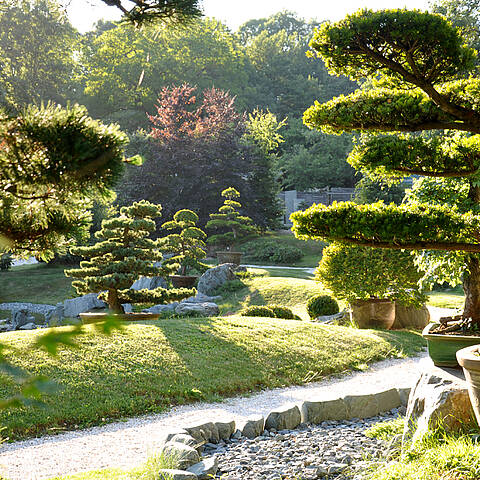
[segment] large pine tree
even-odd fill
[[[417,11],[397,10],[372,11],[362,10],[337,23],[325,23],[317,31],[310,45],[322,57],[331,73],[346,75],[353,79],[370,78],[370,88],[360,89],[350,95],[338,97],[324,104],[316,103],[305,112],[304,121],[308,126],[330,133],[359,131],[367,133],[349,156],[349,162],[356,168],[372,176],[396,178],[414,174],[433,178],[456,179],[464,186],[464,198],[457,194],[452,205],[416,201],[400,205],[377,203],[369,205],[357,205],[350,202],[335,204],[329,207],[318,205],[293,215],[294,231],[298,237],[315,238],[371,247],[423,251],[453,252],[462,264],[465,295],[464,317],[480,321],[480,135],[480,80],[467,76],[473,70],[476,52],[467,46],[456,28],[441,16]]]

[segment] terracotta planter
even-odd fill
[[[169,276],[169,277],[172,282],[173,286],[176,288],[192,288],[195,284],[198,279],[198,276],[192,276],[174,275]]]
[[[379,328],[387,330],[391,328],[395,320],[395,303],[389,300],[383,299],[369,299],[367,300],[358,300],[352,303],[351,306],[352,313],[351,313],[353,322],[360,328]]]
[[[243,253],[241,252],[224,251],[222,252],[217,252],[217,256],[218,262],[219,264],[228,263],[232,263],[236,265],[240,265]]]
[[[480,336],[456,335],[450,335],[430,333],[430,331],[439,324],[429,323],[422,332],[423,337],[427,340],[428,350],[430,356],[434,364],[441,367],[458,367],[458,364],[456,354],[459,350],[475,345],[480,344]]]
[[[467,383],[470,400],[474,411],[477,422],[480,426],[480,351],[479,353],[480,345],[476,345],[467,347],[457,351],[456,356],[458,363],[463,369]]]
[[[105,312],[101,312],[97,313],[93,312],[87,312],[85,313],[80,313],[79,315],[81,319],[84,324],[93,323],[104,321],[108,318],[113,318],[117,320],[124,321],[134,321],[155,320],[159,318],[159,314],[150,313],[146,312],[138,313],[112,314]]]

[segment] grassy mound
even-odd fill
[[[407,332],[386,332],[325,326],[292,320],[249,318],[232,316],[226,318],[172,319],[125,324],[124,330],[105,337],[89,327],[86,334],[79,338],[79,349],[62,349],[55,359],[40,351],[32,348],[32,343],[40,331],[10,332],[2,335],[2,342],[13,350],[10,356],[13,363],[35,374],[44,374],[58,382],[60,390],[47,398],[45,408],[25,407],[7,412],[0,412],[0,424],[6,428],[2,435],[14,439],[101,424],[119,418],[166,410],[172,405],[189,403],[200,399],[211,401],[245,392],[317,380],[329,374],[357,368],[365,368],[365,364],[388,357],[412,354],[422,348],[424,342],[419,334]],[[0,379],[0,396],[9,396],[16,392],[13,386]],[[266,284],[264,294],[269,291]]]

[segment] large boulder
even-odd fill
[[[200,462],[201,459],[196,449],[188,445],[182,443],[174,442],[170,441],[165,444],[162,449],[163,454],[168,457],[173,457],[177,461],[178,467],[181,470],[187,469],[187,468]]]
[[[35,324],[35,317],[29,315],[28,310],[24,309],[19,309],[12,312],[11,326],[13,330],[17,330],[26,325],[31,323]]]
[[[421,330],[430,322],[430,314],[428,308],[424,305],[420,307],[405,306],[395,303],[395,319],[391,329],[398,329],[408,328]]]
[[[179,302],[173,302],[168,304],[162,305],[155,305],[142,311],[157,314],[162,314],[166,312],[168,313],[172,313],[176,310],[175,309],[179,304]]]
[[[142,276],[132,284],[131,289],[136,290],[140,290],[144,289],[151,290],[155,289],[159,287],[166,288],[168,287],[166,280],[162,277],[144,277]]]
[[[81,313],[88,312],[92,310],[98,309],[102,309],[107,307],[106,303],[98,299],[97,294],[91,293],[76,298],[64,300],[63,304],[64,310],[63,315],[66,317],[77,317]]]
[[[45,320],[47,325],[50,326],[55,326],[62,325],[63,321],[65,317],[64,308],[64,306],[62,302],[61,302],[57,304],[55,308],[49,311],[45,316]]]
[[[182,302],[175,308],[175,312],[179,315],[186,315],[193,314],[207,317],[219,315],[220,312],[217,304],[209,302],[201,303],[192,303]]]
[[[210,269],[205,272],[200,278],[198,282],[197,291],[201,294],[208,295],[212,295],[216,289],[227,282],[236,279],[235,271],[238,267],[236,264],[226,263]]]
[[[420,438],[429,430],[440,426],[448,432],[459,431],[472,423],[474,416],[468,393],[466,382],[462,371],[457,369],[436,367],[431,364],[424,369],[410,395],[407,410],[404,434],[404,439],[411,439],[415,441]]]

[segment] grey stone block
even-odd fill
[[[272,429],[279,430],[290,430],[296,428],[301,422],[301,414],[298,406],[294,406],[286,409],[270,412],[266,419],[265,424],[265,429],[268,430]]]
[[[224,440],[228,440],[234,433],[236,429],[235,421],[230,421],[232,422],[215,422],[214,424],[217,428],[219,434],[219,438]]]
[[[376,396],[372,394],[367,395],[356,395],[348,396],[344,397],[344,401],[347,407],[348,414],[348,418],[367,418],[375,416],[379,413],[379,405]]]
[[[187,427],[186,430],[195,440],[203,444],[208,442],[213,443],[218,443],[219,439],[219,432],[217,428],[214,423],[209,422],[204,424],[196,426]]]
[[[167,456],[171,456],[177,461],[179,470],[183,470],[197,463],[201,460],[199,455],[196,449],[188,445],[180,443],[170,441],[165,444],[162,449],[163,454]]]
[[[411,390],[411,388],[399,388],[398,391],[401,403],[401,405],[406,407],[408,405],[408,401]]]
[[[260,416],[259,417],[255,417],[246,421],[243,426],[240,430],[241,430],[242,435],[250,439],[256,438],[261,435],[264,429],[264,423],[265,425],[264,417]]]
[[[191,313],[199,314],[206,317],[219,315],[220,311],[218,305],[214,303],[209,302],[199,303],[187,303],[185,302],[180,304],[175,308],[175,312],[180,315],[187,315]]]
[[[64,317],[77,317],[81,313],[87,312],[91,310],[98,309],[106,308],[107,304],[97,298],[97,294],[91,293],[72,299],[68,299],[63,302],[64,312]]]
[[[398,390],[395,388],[389,390],[375,394],[378,403],[379,409],[379,413],[387,412],[392,409],[400,407],[402,403]]]
[[[214,478],[218,470],[218,461],[216,457],[210,457],[192,466],[187,469],[189,472],[194,473],[199,480],[210,480]]]
[[[336,399],[322,402],[304,402],[301,407],[301,419],[302,423],[310,422],[313,423],[320,423],[326,420],[343,420],[349,418],[347,407],[343,399]]]

